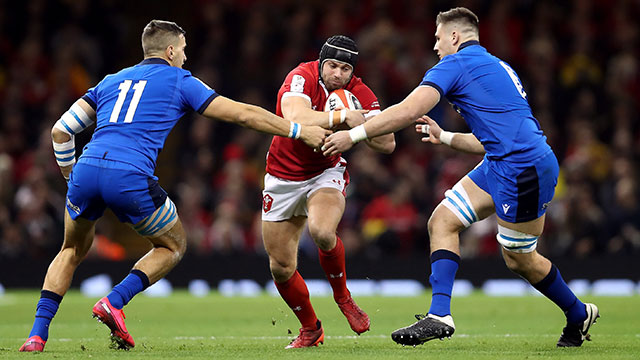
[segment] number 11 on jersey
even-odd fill
[[[146,80],[139,80],[133,87],[134,93],[128,108],[125,116],[124,123],[131,123],[137,107],[147,82]],[[123,105],[130,87],[131,89],[132,80],[124,80],[119,86],[118,88],[120,91],[117,99],[111,114],[109,122],[116,123],[120,114]]]

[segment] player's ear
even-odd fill
[[[166,56],[171,60],[173,59],[174,53],[174,49],[173,45],[169,45],[166,50]]]
[[[460,37],[460,36],[458,32],[454,30],[451,35],[452,41],[452,45],[454,45],[454,46],[458,44]]]

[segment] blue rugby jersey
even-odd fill
[[[186,70],[170,66],[165,60],[158,58],[149,58],[136,65],[107,76],[97,85],[89,90],[83,97],[96,111],[97,117],[96,128],[91,140],[85,147],[80,158],[88,160],[95,158],[111,160],[130,165],[153,177],[157,157],[170,131],[187,110],[195,110],[201,113],[218,94],[213,90]]]
[[[538,122],[532,114],[531,109],[526,98],[526,94],[516,73],[508,64],[492,55],[476,41],[469,41],[461,44],[457,53],[443,57],[440,62],[426,72],[420,85],[432,86],[440,92],[441,97],[445,97],[464,118],[473,133],[484,146],[488,158],[522,162],[533,160],[551,151]]]

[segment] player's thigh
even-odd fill
[[[497,215],[501,225],[510,224],[520,224],[507,226],[511,228],[515,228],[529,231],[537,235],[541,232],[544,221],[544,215],[554,195],[559,172],[559,166],[554,154],[550,150],[548,153],[532,161],[515,163],[511,162],[499,161],[490,162],[489,172],[491,192],[495,205]]]
[[[187,243],[187,239],[186,234],[180,219],[176,216],[176,221],[169,227],[167,231],[157,235],[143,236],[156,247],[164,247],[169,249],[174,252],[177,256],[182,257],[186,251]]]
[[[267,173],[264,178],[263,201],[262,212],[261,216],[263,221],[270,222],[278,222],[290,219],[297,216],[307,217],[307,209],[306,205],[309,181],[293,181],[282,179]]]
[[[71,216],[68,209],[65,209],[64,230],[64,239],[62,247],[63,249],[68,248],[74,248],[77,255],[83,257],[90,249],[95,233],[95,220],[90,220],[78,217],[74,220]]]
[[[464,177],[450,189],[445,192],[445,197],[437,207],[429,222],[430,231],[436,231],[439,229],[449,232],[454,231],[459,231],[469,226],[473,223],[488,217],[494,213],[494,206],[493,201],[489,193],[483,188],[484,184],[484,179],[476,174],[472,180],[473,171]]]
[[[333,188],[320,188],[311,193],[307,201],[308,211],[308,225],[311,233],[324,232],[334,234],[345,210],[345,197],[340,190]]]
[[[291,264],[295,264],[297,255],[299,240],[307,219],[301,216],[295,216],[289,219],[280,221],[262,221],[262,233],[264,246],[271,260],[284,266]]]
[[[520,232],[537,236],[540,236],[543,232],[546,214],[544,214],[536,219],[525,222],[518,223],[508,222],[498,217],[498,225]]]
[[[334,241],[335,232],[344,212],[345,206],[345,198],[346,188],[349,183],[349,176],[346,167],[346,161],[342,159],[333,167],[325,170],[322,174],[312,179],[308,185],[308,196],[307,201],[309,230],[316,241]]]

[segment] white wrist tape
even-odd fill
[[[73,135],[70,140],[64,143],[58,143],[54,141],[53,142],[54,155],[59,166],[62,167],[73,165],[76,161],[75,156],[75,143]]]
[[[301,125],[297,123],[291,122],[290,129],[288,136],[289,138],[298,139],[300,138],[301,130]]]
[[[445,144],[451,146],[452,141],[454,134],[453,132],[443,131],[442,131],[439,138],[440,141]]]
[[[349,130],[348,132],[351,138],[352,142],[354,144],[359,142],[368,138],[366,131],[364,127],[364,123]]]
[[[331,128],[337,125],[344,123],[346,119],[346,109],[343,109],[339,111],[340,115],[340,119],[339,122],[336,122],[335,117],[335,110],[330,110],[329,113],[329,128]]]
[[[75,104],[71,106],[71,108],[64,113],[54,126],[64,132],[70,135],[74,135],[82,131],[89,126],[94,122],[79,105]]]

